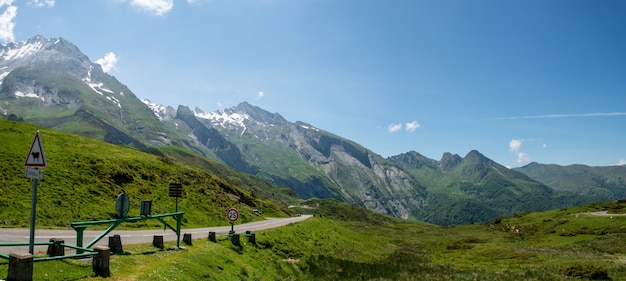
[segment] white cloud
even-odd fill
[[[388,126],[388,130],[390,133],[394,133],[397,132],[402,129],[402,124],[400,123],[396,123],[398,124],[392,124]]]
[[[54,7],[55,3],[55,0],[31,0],[27,3],[36,7],[46,7],[44,6],[50,7]]]
[[[593,113],[571,114],[549,114],[543,115],[521,116],[509,117],[505,119],[513,119],[511,120],[520,119],[537,119],[556,118],[560,118],[583,117],[592,117],[615,116],[622,116],[626,115],[626,112],[601,112],[597,113]]]
[[[131,0],[131,5],[139,8],[149,13],[156,14],[154,15],[160,16],[165,14],[172,10],[174,6],[173,0]]]
[[[408,132],[413,132],[417,129],[421,127],[421,125],[416,121],[411,121],[413,122],[406,123],[405,126],[405,130]]]
[[[509,149],[511,153],[515,153],[517,157],[517,163],[520,163],[529,162],[532,160],[530,156],[528,154],[521,151],[521,147],[524,142],[524,139],[512,139],[509,143]]]
[[[548,145],[544,143],[542,146],[542,148],[545,148],[543,149],[547,148]]]
[[[265,95],[263,91],[262,91],[258,92],[258,93],[255,99],[258,100],[264,97]]]
[[[610,165],[612,166],[626,166],[626,159],[622,158],[623,159],[621,159],[616,163]]]
[[[14,20],[17,14],[17,6],[12,6],[13,0],[0,0],[0,7],[8,6],[4,12],[0,16],[0,39],[6,42],[14,41],[14,37],[13,30],[15,26]]]
[[[509,144],[510,153],[511,152],[519,152],[519,151],[524,140],[522,139],[512,139]]]
[[[517,155],[517,163],[521,163],[530,162],[532,160],[530,156],[528,154],[521,152],[520,151]]]
[[[118,62],[118,58],[117,57],[114,53],[110,52],[104,56],[104,57],[97,60],[96,59],[96,63],[101,65],[104,72],[108,72],[113,69],[114,69],[117,62]]]

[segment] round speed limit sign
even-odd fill
[[[237,209],[233,208],[230,208],[227,212],[227,217],[230,222],[233,223],[237,221],[239,217],[239,213]]]

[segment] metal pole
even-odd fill
[[[180,235],[182,222],[183,214],[179,214],[176,216],[177,224],[176,228],[177,240],[176,245],[177,249],[180,249]]]
[[[36,209],[37,193],[37,189],[38,179],[33,179],[32,194],[31,212],[30,229],[29,251],[30,254],[34,254],[34,249],[35,231]]]

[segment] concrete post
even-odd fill
[[[52,238],[48,241],[54,244],[48,245],[47,254],[47,255],[52,257],[57,256],[64,256],[65,254],[64,252],[64,248],[62,244],[64,244],[64,239]]]
[[[192,245],[192,237],[191,233],[184,233],[183,238],[183,242],[187,245]]]
[[[160,249],[164,249],[164,244],[163,235],[154,235],[153,240],[153,246]]]
[[[92,265],[92,269],[96,276],[105,278],[110,277],[110,266],[109,268],[110,260],[110,248],[108,247],[99,245],[99,246],[94,247],[94,251],[98,253],[93,256]]]
[[[216,233],[214,232],[209,232],[209,233],[208,237],[209,241],[213,242],[217,242],[216,239]]]
[[[28,253],[11,253],[9,256],[9,264],[7,281],[33,281],[33,265],[34,259],[32,254]]]

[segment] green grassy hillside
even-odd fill
[[[622,243],[626,235],[626,217],[610,213],[626,214],[626,204],[614,202],[565,209],[531,213],[496,220],[490,225],[471,225],[452,227],[443,227],[420,223],[409,223],[369,212],[354,206],[329,200],[307,202],[305,210],[323,215],[277,229],[257,233],[257,246],[247,243],[241,248],[232,246],[225,236],[218,238],[218,243],[209,242],[206,238],[197,239],[186,251],[161,251],[149,245],[126,246],[126,255],[113,255],[111,263],[112,276],[109,280],[494,280],[626,280],[626,248]],[[35,264],[35,280],[93,280],[90,263],[70,260]],[[0,261],[0,272],[7,270],[7,262]],[[310,209],[318,204],[319,209]]]
[[[30,217],[32,180],[24,177],[24,163],[36,131],[40,130],[48,166],[44,171],[44,179],[38,184],[37,225],[41,227],[68,227],[71,222],[107,219],[115,217],[115,199],[119,193],[126,192],[131,199],[131,209],[129,216],[138,216],[140,200],[153,200],[153,213],[174,212],[176,199],[168,197],[169,183],[182,183],[184,187],[184,198],[179,199],[179,210],[185,212],[185,225],[190,226],[203,226],[227,224],[224,212],[231,207],[239,207],[242,222],[261,219],[252,209],[262,207],[265,215],[276,216],[285,216],[289,211],[284,205],[260,192],[238,186],[237,181],[251,184],[247,177],[242,180],[237,178],[235,173],[231,174],[231,179],[225,179],[209,171],[212,166],[203,165],[191,166],[185,164],[178,158],[167,156],[181,153],[171,152],[162,156],[141,152],[135,149],[117,146],[91,139],[15,122],[0,120],[0,134],[3,140],[0,144],[0,215],[0,226],[18,227],[28,225]]]

